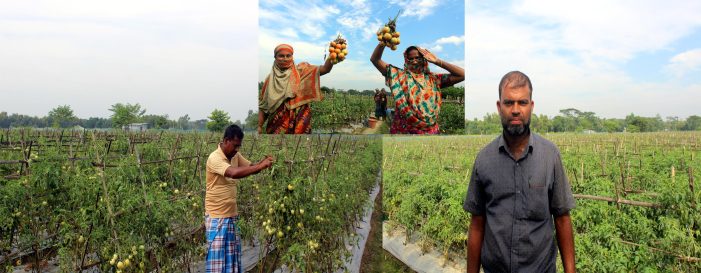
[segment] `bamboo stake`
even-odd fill
[[[689,187],[691,192],[691,199],[692,207],[695,208],[696,208],[696,199],[694,189],[694,180],[693,171],[692,167],[689,167],[688,170],[689,183]]]
[[[688,256],[685,256],[673,253],[668,251],[653,247],[639,244],[618,239],[618,241],[624,244],[640,247],[646,247],[652,250],[674,256],[680,260],[687,262],[695,263],[697,262],[701,262],[701,258],[692,257]]]
[[[591,200],[611,202],[616,203],[617,207],[620,208],[620,204],[645,207],[654,208],[662,208],[662,205],[657,203],[644,202],[640,201],[628,200],[624,199],[607,197],[590,195],[580,194],[573,194],[574,197],[578,199],[587,199]]]

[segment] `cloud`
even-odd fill
[[[365,26],[368,19],[367,17],[359,16],[353,17],[347,16],[349,17],[341,17],[337,19],[337,22],[343,26],[353,29],[360,29],[364,27]]]
[[[439,0],[390,0],[389,3],[397,5],[401,7],[403,11],[400,16],[405,17],[416,16],[419,20],[432,14],[437,6],[439,5]]]
[[[659,18],[650,14],[653,4],[647,2],[626,5],[627,12],[621,12],[615,3],[593,2],[593,7],[583,6],[563,7],[559,2],[543,4],[523,1],[518,3],[507,12],[485,9],[476,9],[466,18],[467,34],[466,50],[468,68],[466,72],[466,114],[469,119],[482,117],[487,113],[496,113],[497,86],[501,76],[512,70],[520,70],[527,74],[533,82],[534,89],[535,113],[552,116],[558,114],[560,109],[571,107],[596,113],[600,116],[622,118],[631,113],[646,116],[663,115],[689,116],[695,114],[696,109],[691,102],[701,99],[701,84],[684,85],[675,81],[650,83],[658,79],[635,79],[619,64],[644,52],[672,50],[671,45],[698,27],[688,27],[684,24],[696,24],[696,16],[689,16],[687,8],[696,9],[694,4],[687,7],[675,7],[670,11],[665,8],[657,7],[664,12]],[[698,53],[694,50],[679,54],[669,60],[668,71],[688,71],[700,67]],[[679,13],[678,24],[663,14]],[[652,22],[639,22],[640,17]],[[667,33],[660,26],[671,29]],[[589,9],[601,10],[601,14]],[[592,20],[593,13],[598,17]]]
[[[456,36],[454,35],[452,36],[439,38],[435,43],[439,45],[444,44],[452,44],[457,46],[458,45],[463,44],[465,40],[465,36],[464,35],[460,36]]]
[[[665,71],[673,75],[678,78],[680,78],[689,73],[695,71],[699,70],[701,67],[701,47],[696,49],[690,50],[676,55],[671,58],[669,62],[665,67]]]
[[[429,47],[429,51],[436,53],[440,52],[444,49],[443,48],[440,44],[437,44],[431,47]]]
[[[344,13],[337,20],[338,23],[348,28],[357,29],[361,29],[366,26],[368,21],[371,10],[370,6],[363,0],[352,0],[354,1],[347,2],[344,8]]]
[[[547,29],[558,33],[557,43],[582,58],[601,58],[620,62],[632,59],[637,53],[654,51],[667,48],[675,41],[682,37],[686,36],[701,25],[701,1],[657,1],[653,0],[637,1],[615,1],[599,0],[572,2],[552,0],[523,0],[515,3],[509,11],[528,24],[539,26],[538,30]]]
[[[340,9],[333,5],[328,5],[321,3],[299,2],[267,1],[261,1],[259,9],[259,18],[260,26],[265,28],[271,33],[277,36],[284,36],[294,38],[301,37],[291,35],[290,28],[296,29],[297,33],[304,35],[314,40],[326,37],[325,25],[332,17],[341,13]],[[304,20],[299,20],[299,18],[304,18]]]
[[[451,35],[453,36],[443,37],[438,39],[434,42],[433,43],[426,46],[425,47],[429,48],[430,51],[435,52],[441,52],[443,49],[443,45],[450,44],[457,46],[464,44],[465,39],[465,35],[459,36]]]

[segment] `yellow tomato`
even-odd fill
[[[389,33],[385,33],[383,37],[383,40],[388,41],[392,38],[392,35]]]

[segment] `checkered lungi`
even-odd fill
[[[205,216],[206,228],[206,233],[208,248],[206,259],[206,273],[239,273],[243,272],[241,262],[241,240],[239,235],[240,231],[237,225],[238,216],[227,218],[212,218]]]

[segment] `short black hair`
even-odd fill
[[[243,130],[237,125],[233,124],[228,126],[225,130],[223,138],[225,140],[230,140],[237,139],[242,140],[244,136]]]

